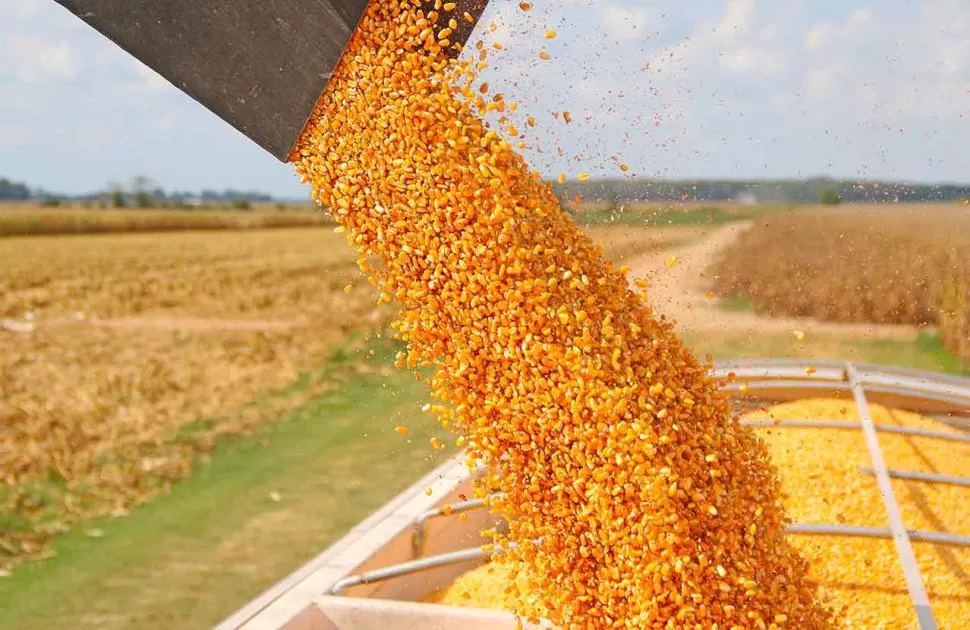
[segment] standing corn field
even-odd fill
[[[939,308],[939,326],[944,345],[961,359],[965,367],[970,366],[970,246],[948,252],[943,259],[940,279],[935,291]]]
[[[945,346],[966,362],[970,362],[970,266],[970,211],[958,205],[889,206],[789,213],[767,216],[739,238],[714,268],[718,296],[750,298],[756,310],[767,314],[813,317],[830,321],[938,326]]]

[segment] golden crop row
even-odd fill
[[[835,321],[937,325],[947,346],[967,361],[970,357],[970,208],[951,205],[926,205],[918,206],[846,207],[837,209],[766,215],[727,250],[715,268],[719,295],[749,298],[757,310],[769,314],[813,317]]]
[[[311,210],[308,204],[305,209],[284,211],[262,208],[246,211],[217,210],[201,209],[197,210],[105,209],[96,210],[77,207],[55,208],[44,208],[29,204],[0,204],[0,236],[27,236],[34,235],[180,231],[195,230],[258,229],[329,225],[333,223],[328,214]]]

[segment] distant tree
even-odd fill
[[[130,190],[134,201],[134,205],[139,208],[151,208],[156,204],[152,192],[158,188],[154,181],[148,177],[143,175],[139,175],[132,178],[130,184]]]
[[[116,208],[125,208],[127,205],[126,198],[124,192],[116,190],[110,193],[111,205]]]
[[[251,210],[251,202],[247,199],[236,199],[232,201],[231,206],[233,209],[240,210]]]
[[[0,200],[5,200],[24,201],[30,199],[31,195],[31,191],[25,184],[9,180],[5,178],[0,178]]]
[[[130,182],[130,188],[133,193],[146,192],[150,192],[156,186],[153,180],[149,177],[142,175],[137,175],[132,178]]]
[[[836,190],[829,188],[827,188],[820,191],[819,196],[819,202],[824,205],[838,205],[842,203],[842,199]]]

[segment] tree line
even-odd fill
[[[561,198],[571,199],[578,195],[586,200],[622,202],[661,202],[680,201],[766,203],[875,203],[938,202],[970,200],[970,185],[866,181],[825,178],[789,180],[652,180],[630,178],[593,180],[583,183],[570,181],[563,184],[553,183],[554,192]]]
[[[69,195],[50,192],[41,188],[32,188],[24,183],[0,177],[0,201],[35,201],[45,205],[58,205],[62,203],[77,203],[102,207],[138,207],[142,208],[169,207],[189,208],[194,206],[217,205],[227,205],[241,209],[247,209],[252,202],[270,202],[274,200],[271,195],[258,191],[244,191],[229,189],[221,191],[212,190],[192,191],[167,191],[149,177],[138,176],[125,183],[110,182],[104,189],[80,195]]]

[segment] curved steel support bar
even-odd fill
[[[786,419],[756,420],[752,419],[739,421],[742,425],[755,427],[812,428],[862,430],[863,426],[857,422],[838,420],[818,420]],[[897,434],[960,442],[970,442],[970,434],[962,433],[954,433],[896,426],[892,425],[874,425],[875,431],[884,433]]]

